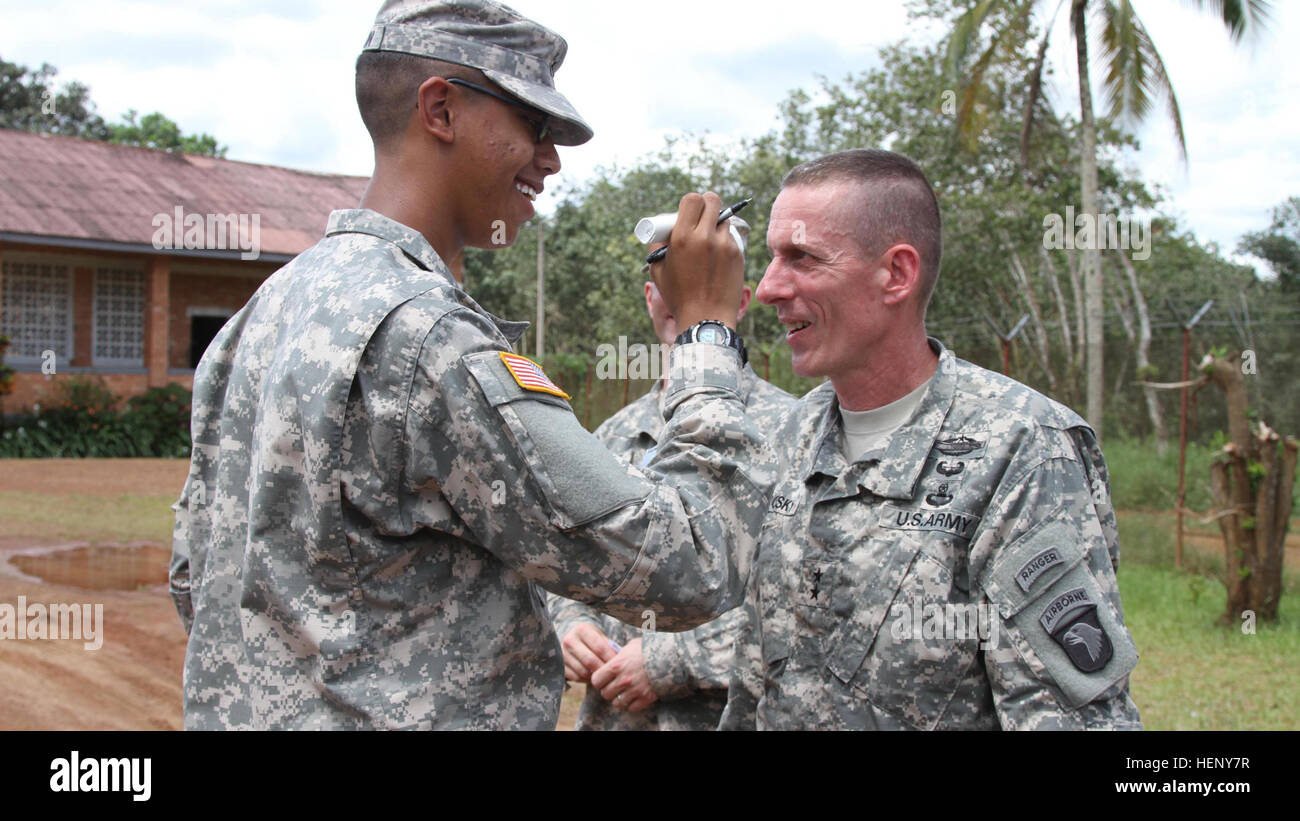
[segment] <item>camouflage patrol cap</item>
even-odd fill
[[[560,145],[579,145],[589,140],[594,134],[569,101],[554,88],[554,75],[567,55],[567,42],[558,34],[528,19],[507,6],[488,0],[385,0],[363,50],[397,52],[445,61],[478,69],[513,96],[551,116],[554,142]]]

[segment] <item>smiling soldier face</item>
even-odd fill
[[[757,299],[776,308],[779,320],[786,326],[794,371],[801,376],[843,378],[863,363],[864,355],[883,332],[879,285],[889,274],[879,265],[880,259],[868,259],[859,238],[862,228],[856,217],[863,194],[851,183],[800,185],[782,189],[773,206],[766,240],[774,256],[758,288]]]

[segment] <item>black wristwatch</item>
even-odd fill
[[[748,354],[742,339],[736,332],[720,321],[708,319],[688,328],[676,338],[675,344],[699,342],[728,346],[738,351],[744,364],[748,363]]]

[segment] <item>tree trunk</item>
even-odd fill
[[[1087,26],[1086,22],[1087,0],[1073,0],[1072,15],[1078,65],[1081,115],[1082,144],[1080,149],[1082,177],[1082,213],[1094,223],[1094,241],[1081,251],[1087,315],[1086,336],[1087,365],[1086,388],[1086,417],[1101,442],[1103,435],[1102,422],[1104,391],[1103,379],[1104,329],[1104,283],[1098,247],[1097,216],[1099,210],[1096,159],[1096,129],[1091,96]]]
[[[1207,356],[1201,368],[1212,382],[1224,390],[1227,409],[1228,432],[1230,444],[1247,459],[1255,458],[1255,441],[1250,432],[1247,397],[1244,378],[1239,367],[1230,356],[1228,359]]]
[[[1297,463],[1297,455],[1300,445],[1293,437],[1287,437],[1282,448],[1282,455],[1274,481],[1277,487],[1275,495],[1276,500],[1271,523],[1271,538],[1262,562],[1264,575],[1263,596],[1260,618],[1271,621],[1276,620],[1282,589],[1282,572],[1284,560],[1285,541],[1293,508],[1293,493]]]
[[[1140,379],[1147,380],[1151,377],[1148,371],[1150,365],[1149,352],[1151,341],[1151,326],[1146,302],[1139,286],[1135,270],[1127,255],[1121,250],[1117,252],[1119,258],[1132,292],[1134,306],[1138,319],[1138,338],[1135,356]],[[1143,387],[1149,416],[1152,423],[1158,453],[1163,455],[1168,448],[1168,437],[1160,407],[1156,390],[1150,387]]]
[[[1127,300],[1122,291],[1117,290],[1109,292],[1111,297],[1125,335],[1129,342],[1136,344],[1136,337],[1133,325],[1132,311]]]
[[[1292,506],[1291,491],[1293,487],[1296,458],[1296,441],[1290,437],[1282,448],[1282,457],[1278,456],[1280,436],[1261,421],[1256,437],[1262,476],[1256,494],[1254,535],[1259,577],[1257,583],[1255,606],[1260,620],[1276,621],[1282,588],[1282,570],[1285,538]]]
[[[1070,251],[1067,257],[1067,268],[1070,278],[1070,284],[1074,303],[1076,328],[1075,336],[1078,341],[1075,351],[1075,358],[1072,364],[1072,375],[1076,390],[1076,395],[1083,396],[1082,392],[1077,391],[1081,374],[1083,373],[1086,348],[1085,302],[1082,284],[1080,278],[1080,254]]]
[[[1051,366],[1049,341],[1042,319],[1042,312],[1026,270],[1018,253],[1013,248],[1011,252],[1012,272],[1022,290],[1030,315],[1037,347],[1030,343],[1028,334],[1026,334],[1026,343],[1034,354],[1045,373],[1050,391],[1054,393],[1056,389],[1056,377]],[[1004,241],[1010,249],[1011,246],[1009,236],[1004,236]]]
[[[1220,512],[1217,519],[1224,542],[1225,570],[1224,583],[1227,589],[1227,605],[1218,622],[1227,625],[1238,623],[1242,613],[1249,609],[1246,580],[1247,574],[1243,572],[1244,546],[1240,538],[1240,520],[1242,514],[1236,510],[1233,500],[1232,483],[1229,477],[1229,460],[1235,455],[1239,458],[1239,454],[1229,454],[1225,447],[1225,459],[1212,461],[1210,468],[1211,490],[1215,505]]]
[[[1031,130],[1033,122],[1035,105],[1041,96],[1042,74],[1047,51],[1049,46],[1050,25],[1040,43],[1030,75],[1030,82],[1029,101],[1023,113],[1019,163],[1023,175],[1028,166],[1029,159],[1028,155]]]
[[[1053,265],[1046,249],[1040,249],[1041,268],[1043,275],[1048,281],[1056,301],[1067,366],[1073,361],[1074,349],[1070,328],[1070,319]]]
[[[1227,403],[1230,440],[1222,452],[1226,458],[1212,464],[1212,487],[1217,507],[1228,513],[1219,520],[1225,540],[1228,603],[1220,622],[1238,624],[1245,612],[1253,611],[1259,620],[1276,621],[1281,590],[1284,543],[1291,513],[1297,454],[1297,441],[1288,436],[1279,459],[1279,435],[1262,422],[1253,436],[1248,421],[1245,382],[1237,360],[1214,357],[1202,367],[1210,380],[1224,389]],[[1252,483],[1251,468],[1256,466],[1257,484]]]

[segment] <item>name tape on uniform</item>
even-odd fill
[[[943,532],[967,539],[971,538],[981,521],[980,517],[958,511],[939,511],[927,509],[909,509],[891,505],[882,505],[879,522],[883,526],[891,529],[937,531]]]

